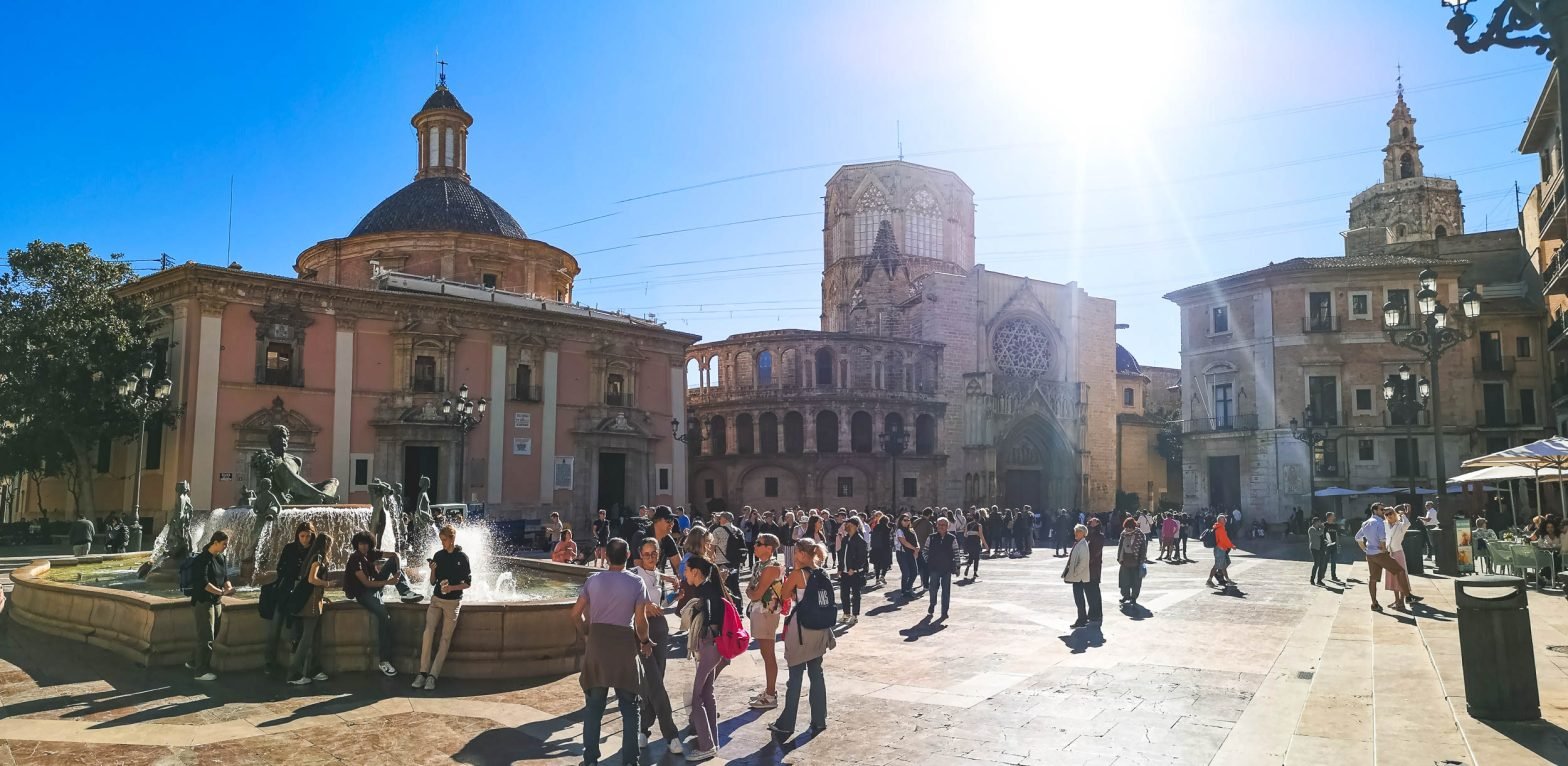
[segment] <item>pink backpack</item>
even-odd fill
[[[716,639],[716,647],[720,655],[726,659],[733,659],[745,653],[748,649],[751,642],[751,636],[742,622],[738,611],[732,601],[724,598],[725,609],[721,633]]]

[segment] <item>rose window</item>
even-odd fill
[[[1000,326],[993,336],[992,351],[996,366],[1002,373],[1021,376],[1040,375],[1048,372],[1053,358],[1053,348],[1047,335],[1036,323],[1020,318],[1009,320]]]

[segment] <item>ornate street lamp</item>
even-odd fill
[[[487,399],[470,400],[469,386],[462,384],[459,389],[456,398],[444,399],[440,407],[440,413],[445,420],[459,429],[458,446],[458,500],[466,505],[466,445],[469,434],[483,419],[487,411],[488,403]]]
[[[695,444],[700,445],[706,438],[703,432],[703,427],[700,419],[694,417],[690,419],[690,425],[687,432],[683,434],[679,431],[681,423],[678,418],[674,418],[670,421],[672,436],[676,441],[686,444]]]
[[[1477,53],[1495,46],[1520,49],[1534,48],[1537,53],[1555,59],[1555,38],[1564,31],[1563,24],[1568,7],[1562,0],[1503,0],[1493,9],[1487,25],[1474,40],[1470,39],[1469,32],[1476,22],[1476,18],[1465,10],[1472,0],[1442,0],[1442,6],[1452,8],[1454,15],[1446,26],[1456,36],[1456,46],[1466,53]],[[1541,32],[1529,33],[1539,26]]]
[[[887,511],[888,515],[896,515],[898,507],[898,485],[897,458],[906,451],[908,440],[908,432],[899,426],[890,432],[885,430],[878,435],[879,444],[884,453],[891,457],[891,490],[890,505]]]
[[[166,378],[155,383],[151,380],[155,366],[150,362],[144,362],[136,371],[118,382],[116,392],[121,398],[125,399],[139,421],[138,447],[134,478],[132,519],[128,531],[128,546],[131,551],[140,551],[144,531],[141,522],[140,502],[142,494],[142,477],[145,464],[146,434],[148,419],[168,407],[173,382]]]
[[[1431,382],[1420,382],[1425,389],[1434,440],[1435,461],[1434,488],[1441,500],[1446,481],[1443,451],[1439,361],[1445,353],[1473,337],[1473,329],[1453,325],[1449,311],[1438,298],[1436,272],[1426,268],[1418,276],[1420,289],[1416,294],[1417,321],[1405,322],[1407,308],[1390,301],[1384,307],[1385,332],[1391,343],[1420,353],[1427,364]],[[1440,546],[1437,555],[1439,573],[1457,575],[1457,539],[1452,510],[1439,501]],[[1473,291],[1467,291],[1460,300],[1465,320],[1476,320],[1481,312],[1481,298]],[[1408,368],[1401,367],[1401,380],[1409,381]],[[1385,399],[1391,399],[1390,387],[1385,384]]]
[[[1314,428],[1317,424],[1312,407],[1308,406],[1303,412],[1301,421],[1291,417],[1289,424],[1292,437],[1302,442],[1307,446],[1309,462],[1309,497],[1315,497],[1315,480],[1317,469],[1316,451],[1319,445],[1327,440],[1330,435],[1326,427]],[[1309,499],[1309,511],[1313,501]]]

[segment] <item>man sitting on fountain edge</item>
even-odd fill
[[[370,612],[376,627],[380,670],[387,676],[396,676],[396,671],[390,661],[394,654],[392,620],[381,600],[381,589],[387,585],[394,585],[404,603],[418,603],[424,596],[413,591],[399,565],[397,554],[373,549],[375,538],[367,531],[355,532],[352,541],[353,552],[347,561],[344,588],[346,597],[356,601]],[[385,563],[378,569],[374,563],[383,559]]]

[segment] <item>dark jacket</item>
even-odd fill
[[[194,592],[191,598],[193,604],[202,603],[218,603],[221,597],[208,591],[203,585],[208,584],[221,590],[229,579],[226,560],[222,554],[214,554],[204,549],[197,554],[191,565],[191,575]]]
[[[695,589],[692,597],[701,601],[704,621],[704,633],[709,637],[718,637],[722,632],[726,610],[725,606],[726,602],[717,579],[710,579]]]
[[[854,570],[863,573],[868,569],[868,548],[864,539],[858,533],[846,536],[840,560],[840,571]]]
[[[277,567],[277,581],[282,591],[288,591],[293,587],[293,583],[302,577],[301,566],[306,553],[306,547],[299,544],[297,539],[285,545],[280,552]]]
[[[951,531],[945,534],[937,532],[927,538],[924,548],[927,559],[928,571],[934,574],[950,574],[957,572],[958,556],[958,543],[957,538]]]
[[[1091,582],[1099,582],[1103,560],[1103,548],[1105,544],[1105,536],[1098,525],[1091,525],[1086,539],[1089,546]]]

